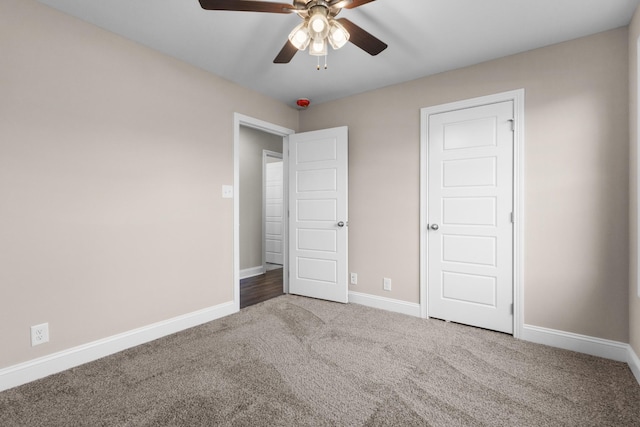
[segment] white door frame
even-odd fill
[[[235,311],[239,311],[240,307],[240,276],[239,233],[240,229],[239,222],[239,204],[240,148],[240,125],[283,137],[283,175],[284,180],[283,185],[284,197],[283,204],[288,207],[288,136],[296,132],[295,131],[284,127],[238,113],[234,113],[234,146],[233,151],[234,163],[233,206],[233,221],[234,225],[233,244],[233,295]],[[288,245],[285,243],[283,247],[283,271],[288,273]],[[284,221],[284,230],[283,239],[288,242],[288,219],[285,214]],[[288,294],[288,279],[287,274],[283,274],[283,291]]]
[[[283,212],[283,217],[282,226],[285,227],[285,197],[284,190],[286,187],[284,181],[285,175],[283,153],[274,152],[269,150],[263,149],[262,156],[262,261],[263,271],[266,271],[266,221],[267,217],[266,212],[266,198],[267,189],[266,180],[267,182],[266,170],[267,158],[275,158],[283,160],[283,196],[282,200]],[[284,247],[285,243],[283,240],[282,245],[283,258],[284,257]],[[284,240],[285,233],[283,229],[282,233],[282,237]],[[283,259],[283,269],[285,264]]]
[[[515,338],[521,338],[524,321],[524,94],[524,89],[511,91],[429,107],[421,108],[420,161],[420,303],[421,317],[428,318],[429,314],[427,301],[428,281],[427,261],[428,257],[427,215],[428,206],[428,120],[430,115],[467,108],[513,100],[514,110],[513,191],[514,226],[513,235],[513,286],[514,310],[513,317]]]

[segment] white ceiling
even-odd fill
[[[273,64],[273,60],[284,44],[289,33],[301,20],[297,15],[202,10],[197,0],[39,0],[50,6],[252,89],[293,105],[296,99],[306,96],[315,104],[457,68],[627,25],[640,0],[378,0],[340,14],[387,43],[390,47],[374,58],[350,43],[338,51],[329,50],[327,70],[316,71],[317,58],[300,51],[289,64]]]

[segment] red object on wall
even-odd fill
[[[302,108],[307,108],[310,104],[310,100],[306,98],[301,98],[296,101],[296,103],[297,105]]]

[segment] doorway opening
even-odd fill
[[[237,310],[288,292],[287,234],[287,219],[285,215],[287,203],[287,159],[288,136],[295,131],[266,122],[236,113],[234,119],[234,300]],[[274,189],[268,191],[266,183],[267,168],[279,170],[281,175],[278,179],[280,188],[280,197],[265,197],[274,195]]]
[[[240,180],[239,185],[240,237],[240,309],[283,294],[283,228],[284,224],[283,163],[283,137],[240,125]]]
[[[282,292],[346,303],[348,299],[348,208],[348,130],[346,126],[294,134],[292,130],[236,113],[234,117],[234,272],[234,307],[238,312],[240,308],[240,287],[241,215],[243,211],[240,207],[241,194],[243,186],[241,178],[241,128],[249,128],[280,137],[282,141],[283,205],[282,249]],[[256,266],[254,272],[260,273],[266,270],[266,261]]]

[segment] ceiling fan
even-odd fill
[[[352,22],[345,18],[335,19],[342,9],[352,9],[376,0],[293,0],[293,4],[250,0],[199,0],[201,7],[206,10],[219,10],[276,13],[285,14],[296,13],[304,20],[292,30],[284,46],[273,61],[275,63],[289,63],[298,50],[305,50],[308,46],[310,55],[321,57],[325,55],[325,69],[328,44],[335,50],[342,47],[349,41],[371,55],[376,55],[388,48],[386,44]]]

